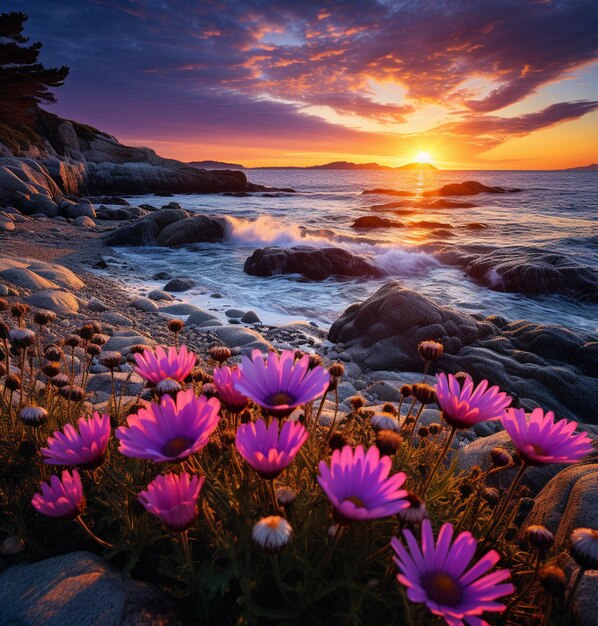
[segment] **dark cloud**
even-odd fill
[[[317,2],[309,0],[201,0],[15,0],[9,4],[30,14],[26,33],[44,42],[43,61],[48,64],[70,64],[72,71],[65,87],[60,90],[58,111],[133,136],[167,139],[233,133],[239,136],[295,137],[360,142],[369,136],[306,114],[305,107],[326,105],[338,113],[384,123],[406,121],[421,103],[439,103],[460,113],[459,120],[432,130],[430,134],[451,137],[483,134],[483,138],[468,139],[474,149],[579,116],[595,108],[594,102],[568,102],[510,120],[489,114],[522,99],[548,83],[596,58],[597,46],[598,1],[592,0],[558,0],[541,2],[529,0],[326,0]],[[373,83],[401,85],[407,96],[399,102],[379,103]],[[389,147],[398,137],[388,137]],[[387,142],[377,135],[376,144]]]

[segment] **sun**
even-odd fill
[[[422,164],[430,164],[432,159],[431,160],[431,156],[428,152],[424,151],[420,151],[416,156],[416,159],[417,163]]]

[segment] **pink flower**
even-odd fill
[[[241,377],[241,372],[237,367],[231,368],[227,366],[214,367],[213,373],[214,383],[219,395],[227,409],[236,413],[241,411],[248,405],[248,398],[237,391],[235,387]]]
[[[198,514],[197,500],[205,478],[196,476],[191,477],[188,473],[176,474],[170,473],[166,475],[158,475],[139,496],[140,501],[147,511],[158,517],[166,526],[176,531],[184,531],[191,527],[197,518]]]
[[[153,403],[148,407],[139,409],[138,413],[127,417],[128,427],[119,427],[115,433],[120,442],[119,451],[126,456],[151,460],[155,462],[174,462],[179,461],[201,450],[207,443],[218,422],[220,403],[216,398],[195,397],[193,390],[180,391],[176,397],[176,404],[170,395],[163,395],[159,404]]]
[[[299,450],[308,438],[308,434],[303,425],[297,422],[285,421],[279,434],[279,421],[274,418],[268,427],[263,419],[259,419],[254,423],[248,423],[240,426],[237,431],[236,442],[237,449],[250,466],[263,478],[272,479],[277,476],[292,463]]]
[[[82,484],[77,470],[73,470],[71,475],[66,469],[62,473],[62,479],[55,475],[51,476],[50,483],[41,483],[41,492],[34,495],[31,502],[33,506],[38,512],[51,517],[64,518],[69,518],[76,517],[81,514],[84,508],[84,498]]]
[[[270,413],[278,417],[286,417],[298,406],[307,403],[324,394],[330,384],[330,375],[326,369],[319,365],[309,370],[309,356],[305,356],[295,362],[295,351],[285,350],[280,357],[275,352],[269,352],[266,360],[259,350],[253,350],[252,359],[244,356],[240,365],[241,376],[235,384],[237,391],[244,394]]]
[[[436,375],[437,381],[436,388],[438,403],[442,411],[443,418],[451,427],[459,429],[468,428],[480,422],[497,419],[501,417],[504,411],[510,404],[512,400],[505,392],[499,392],[497,385],[488,389],[488,381],[484,380],[474,389],[473,381],[469,378],[464,381],[462,388],[459,382],[452,374],[447,375],[442,373]]]
[[[478,617],[484,612],[503,612],[506,607],[495,601],[500,597],[513,593],[515,587],[511,584],[498,584],[510,577],[509,570],[504,569],[485,575],[499,560],[500,556],[494,549],[490,551],[467,570],[476,552],[477,542],[469,531],[462,532],[452,542],[453,526],[447,522],[441,527],[436,544],[430,521],[425,519],[422,523],[422,538],[420,546],[409,529],[402,531],[408,547],[403,546],[395,536],[391,541],[391,545],[396,554],[394,561],[399,570],[398,581],[406,587],[409,600],[415,603],[424,603],[433,614],[443,617],[449,626],[461,626],[465,624],[480,626],[487,623]]]
[[[334,506],[338,523],[345,523],[351,520],[361,520],[381,518],[393,515],[408,507],[407,491],[400,489],[407,477],[402,471],[388,478],[392,463],[388,456],[381,457],[378,448],[372,446],[366,454],[362,446],[358,446],[353,453],[351,446],[346,446],[339,450],[335,450],[332,455],[330,467],[322,460],[319,465],[320,474],[318,482]]]
[[[554,463],[567,464],[576,463],[592,451],[592,441],[585,432],[574,434],[578,422],[562,419],[555,422],[553,412],[544,413],[541,408],[535,408],[527,420],[524,409],[507,409],[502,419],[503,426],[509,435],[523,460],[530,465],[537,465]]]
[[[168,353],[160,346],[156,347],[155,353],[148,349],[141,354],[135,354],[133,355],[137,364],[135,371],[142,377],[154,385],[158,385],[162,381],[169,379],[173,380],[179,383],[183,383],[195,365],[196,361],[196,357],[194,353],[188,351],[186,346],[182,345],[178,353],[175,347],[168,348]]]
[[[101,416],[96,411],[92,418],[86,419],[82,416],[78,422],[79,432],[70,424],[64,425],[63,432],[55,431],[54,436],[47,439],[47,447],[41,449],[46,464],[67,465],[80,465],[89,469],[94,468],[102,464],[111,431],[109,415],[105,414]]]

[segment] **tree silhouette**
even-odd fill
[[[50,88],[62,86],[69,71],[69,67],[47,68],[37,61],[42,43],[36,42],[25,46],[30,39],[22,34],[27,15],[21,12],[0,13],[0,120],[7,124],[24,125],[32,124],[38,111],[37,107],[40,102],[54,102],[55,98]]]

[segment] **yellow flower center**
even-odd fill
[[[162,451],[165,456],[172,457],[176,457],[180,454],[186,450],[190,448],[194,441],[191,437],[179,436],[170,440],[163,446]]]
[[[365,502],[360,498],[356,496],[350,496],[352,497],[345,498],[344,502],[348,501],[352,503],[358,508],[367,508],[367,506]]]
[[[442,572],[425,574],[422,578],[421,583],[428,597],[433,601],[441,605],[448,606],[454,606],[458,605],[462,597],[462,589],[457,580],[446,573]]]
[[[285,392],[279,392],[270,395],[267,399],[268,405],[272,406],[289,405],[294,403],[295,398],[289,394]]]

